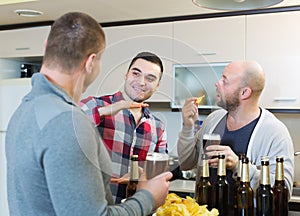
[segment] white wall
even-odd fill
[[[0,132],[0,216],[7,216],[9,215],[8,208],[7,198],[6,179],[6,166],[5,151],[5,147],[4,143],[5,139],[5,134],[4,132]]]

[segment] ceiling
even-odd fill
[[[111,0],[40,0],[24,3],[20,3],[1,5],[1,0],[0,1],[0,26],[19,24],[24,24],[48,21],[53,21],[66,12],[75,11],[79,11],[87,13],[94,17],[99,23],[136,20],[177,16],[192,15],[212,13],[222,12],[224,11],[218,11],[201,8],[194,5],[191,0]],[[42,11],[44,15],[37,17],[22,17],[13,12],[18,9],[29,9]],[[300,5],[300,0],[284,0],[283,2],[273,7],[280,7]]]

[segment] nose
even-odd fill
[[[146,81],[146,77],[144,76],[140,76],[138,80],[139,85],[145,85]]]
[[[220,79],[216,81],[215,86],[217,89],[220,84]]]

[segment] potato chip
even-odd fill
[[[180,197],[174,193],[171,193],[167,195],[167,197],[165,203],[157,209],[156,214],[156,216],[215,216],[219,215],[219,214],[218,210],[214,208],[210,211],[207,209],[207,205],[201,205],[201,206],[192,198],[188,196],[184,199]]]
[[[198,97],[195,102],[196,105],[199,105],[204,97],[205,97],[205,95],[201,95],[203,96]]]

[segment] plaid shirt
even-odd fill
[[[112,177],[118,178],[129,172],[130,156],[134,154],[138,155],[139,162],[142,167],[148,152],[162,152],[167,153],[167,146],[165,126],[162,121],[153,115],[148,108],[144,108],[143,111],[142,117],[138,124],[136,125],[134,117],[128,109],[121,110],[120,112],[113,116],[100,116],[97,108],[109,105],[124,99],[121,92],[118,92],[113,95],[109,95],[100,97],[89,97],[81,101],[82,108],[97,127],[107,149],[112,161]],[[126,194],[126,185],[111,184],[112,193],[115,199],[116,203],[120,203],[121,199],[125,198]]]

